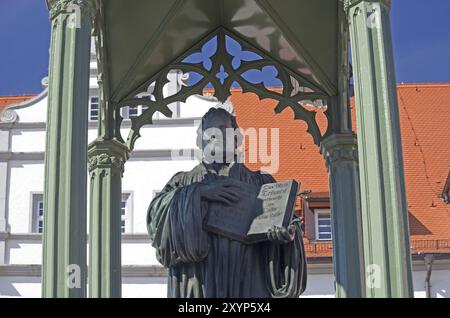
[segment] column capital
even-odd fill
[[[329,136],[322,141],[320,149],[321,153],[324,157],[327,168],[333,163],[337,161],[358,161],[358,156],[357,139],[356,135],[352,133],[346,134],[334,134]]]
[[[88,155],[90,175],[90,223],[89,250],[89,296],[95,298],[121,297],[121,204],[122,192],[121,179],[124,169],[124,164],[130,154],[127,146],[116,140],[98,138],[88,146]]]
[[[129,159],[129,150],[127,146],[120,142],[116,140],[96,140],[88,146],[88,160],[89,170],[91,173],[94,169],[101,168],[114,168],[119,170],[121,174],[123,174],[125,162]]]
[[[49,11],[49,15],[51,20],[63,13],[71,13],[84,15],[93,18],[95,15],[96,7],[93,0],[47,0],[47,6]]]

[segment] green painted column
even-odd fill
[[[93,9],[89,1],[47,0],[51,22],[51,35],[47,127],[45,165],[45,184],[44,199],[45,205],[43,250],[42,293],[43,297],[86,297],[86,206],[87,158],[86,154],[87,144],[87,121],[88,103],[91,20]]]
[[[321,151],[325,159],[326,165],[328,170],[332,212],[333,260],[335,279],[336,297],[363,297],[365,292],[364,283],[363,253],[362,246],[362,232],[359,183],[357,144],[355,135],[351,133],[344,134],[334,134],[324,139],[321,144]]]
[[[350,33],[355,87],[360,175],[365,267],[366,271],[366,297],[412,297],[413,293],[407,207],[406,201],[400,128],[389,16],[390,1],[385,0],[359,1],[351,0],[346,2],[346,6]]]
[[[360,192],[357,147],[356,137],[352,131],[350,111],[349,86],[349,36],[347,20],[343,2],[339,2],[338,10],[338,39],[339,49],[337,53],[338,77],[338,94],[329,100],[329,105],[332,115],[329,122],[332,133],[321,142],[321,152],[324,157],[329,177],[330,194],[332,215],[333,254],[333,260],[335,280],[335,296],[339,298],[350,297],[365,297],[363,246],[361,214]]]
[[[108,59],[105,31],[106,31],[104,6],[104,1],[98,1],[94,30],[96,44],[99,93],[99,122],[97,139],[88,146],[88,155],[90,178],[90,218],[89,241],[89,296],[95,298],[113,298],[121,297],[121,219],[122,177],[124,170],[124,165],[129,156],[129,148],[115,136],[120,136],[120,127],[114,123],[121,120],[110,98],[110,89],[109,76],[110,66]]]
[[[88,150],[90,178],[90,190],[91,194],[90,201],[89,258],[89,296],[97,298],[121,297],[121,199],[122,195],[121,180],[124,168],[124,164],[128,158],[128,148],[123,144],[115,140],[97,140],[90,144]]]

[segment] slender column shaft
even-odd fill
[[[90,214],[89,259],[89,296],[99,298],[121,297],[121,204],[122,190],[121,185],[124,165],[129,155],[128,147],[116,139],[114,131],[117,127],[116,123],[118,114],[110,101],[109,65],[105,31],[107,30],[105,22],[104,1],[98,1],[94,32],[96,42],[98,75],[99,95],[100,100],[98,137],[88,148],[90,179]]]
[[[358,163],[356,138],[352,133],[346,134],[335,134],[328,137],[321,143],[321,150],[326,162],[329,176],[332,210],[333,259],[336,293],[336,297],[363,297],[364,293],[364,280],[361,221]]]
[[[359,156],[360,162],[361,194],[365,266],[367,273],[366,297],[413,297],[407,205],[405,191],[401,140],[393,57],[389,17],[390,0],[367,0],[365,1],[348,1],[347,8],[351,42],[355,86]]]
[[[86,227],[87,123],[89,76],[91,17],[92,9],[89,1],[48,0],[51,22],[51,39],[49,73],[49,86],[46,142],[44,203],[45,207],[43,249],[42,293],[44,297],[86,297]]]
[[[6,264],[6,241],[9,231],[8,227],[7,208],[8,202],[7,204],[8,194],[8,182],[9,172],[8,161],[4,162],[0,161],[0,265]]]
[[[8,216],[7,218],[8,210],[8,193],[9,171],[9,158],[0,158],[0,265],[6,264],[6,240],[9,232],[8,225]],[[11,149],[10,144],[10,130],[12,126],[15,119],[14,117],[15,116],[11,117],[12,121],[7,121],[7,116],[5,116],[4,111],[0,113],[0,153],[9,153]]]
[[[90,144],[88,149],[91,191],[90,203],[89,270],[89,296],[106,298],[115,297],[121,297],[121,182],[124,163],[128,157],[128,147],[115,140],[97,140]]]

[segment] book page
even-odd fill
[[[288,181],[284,182],[266,184],[262,186],[258,196],[259,199],[263,200],[263,213],[254,219],[248,232],[248,235],[253,234],[264,233],[266,232],[275,225],[281,227],[282,225],[287,206],[292,185],[292,181]]]

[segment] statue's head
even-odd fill
[[[222,108],[211,108],[202,118],[201,124],[198,129],[197,134],[197,146],[202,149],[203,155],[203,160],[209,163],[229,163],[236,160],[237,150],[242,141],[242,136],[236,120],[237,118]]]

